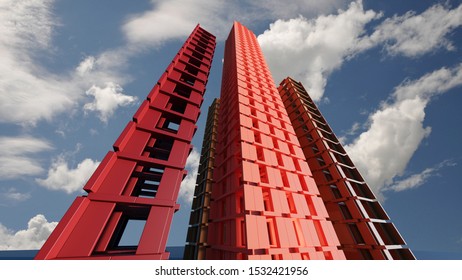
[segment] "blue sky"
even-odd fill
[[[237,1],[213,0],[123,1],[1,0],[0,8],[0,129],[0,250],[39,248],[76,196],[82,194],[82,186],[97,166],[197,23],[216,36],[218,43],[197,132],[193,142],[196,148],[188,160],[189,177],[184,181],[179,200],[182,209],[175,215],[168,245],[184,245],[189,215],[191,196],[208,105],[219,95],[224,42],[235,19],[240,21],[256,33],[277,84],[288,75],[302,82],[319,105],[321,111],[380,200],[402,235],[414,251],[462,253],[462,222],[458,215],[462,214],[460,173],[462,161],[462,134],[460,129],[462,96],[462,1],[353,1],[335,0],[323,1],[299,0]]]

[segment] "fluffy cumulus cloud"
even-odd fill
[[[84,185],[96,169],[100,162],[89,159],[85,159],[81,162],[74,168],[70,168],[64,157],[65,156],[59,156],[53,163],[48,171],[48,176],[44,179],[36,179],[36,182],[47,189],[63,191],[69,194],[81,190]]]
[[[362,133],[350,144],[345,147],[351,157],[379,198],[384,199],[383,192],[393,185],[396,177],[402,175],[409,161],[421,143],[431,132],[431,127],[424,127],[425,111],[426,107],[434,96],[441,94],[455,87],[462,85],[462,63],[452,69],[442,68],[413,81],[407,81],[395,88],[391,101],[383,103],[380,109],[370,115],[367,130]],[[402,189],[411,184],[417,185],[419,177],[423,180],[431,174],[432,169],[406,181],[395,185],[394,190]]]
[[[90,84],[91,85],[85,92],[86,96],[92,100],[84,104],[83,109],[86,112],[92,111],[96,112],[100,120],[106,124],[118,108],[132,105],[137,101],[137,97],[125,94],[121,84],[131,81],[130,75],[124,75],[122,71],[126,68],[127,62],[136,52],[127,47],[117,48],[119,49],[108,50],[101,53],[97,56],[86,56],[75,69],[76,80],[82,89]]]
[[[103,85],[108,82],[117,83],[122,83],[128,80],[122,73],[126,55],[120,55],[128,50],[108,50],[96,58],[92,57],[86,58],[76,67],[75,71],[62,72],[58,74],[52,73],[41,66],[37,59],[38,56],[53,56],[53,51],[52,37],[57,20],[52,13],[54,0],[5,0],[0,2],[0,55],[2,59],[0,66],[0,122],[31,126],[42,120],[50,121],[57,115],[78,107],[85,98],[85,91],[93,86]]]
[[[420,14],[410,11],[403,15],[399,16],[396,15],[383,21],[375,30],[371,35],[360,42],[360,46],[366,48],[384,43],[385,49],[389,54],[394,55],[400,54],[411,57],[418,56],[439,48],[445,48],[450,51],[454,48],[452,42],[445,37],[453,30],[462,25],[462,4],[453,9],[440,4],[431,7]]]
[[[270,25],[270,28],[257,37],[261,46],[276,82],[278,82],[289,75],[302,81],[314,99],[318,100],[322,98],[328,78],[332,72],[340,68],[344,61],[362,52],[377,46],[383,45],[388,54],[395,55],[399,54],[412,57],[424,54],[433,51],[438,48],[443,47],[449,50],[453,48],[452,43],[447,37],[453,29],[462,25],[462,5],[453,9],[440,5],[432,6],[422,13],[409,12],[400,16],[396,15],[383,21],[374,28],[369,34],[366,29],[367,25],[381,18],[382,14],[372,10],[364,11],[362,1],[358,0],[349,4],[348,9],[338,10],[337,14],[322,15],[312,19],[301,17],[285,20],[278,20]]]
[[[224,0],[212,1],[204,0],[194,1],[175,0],[171,1],[152,1],[152,9],[142,14],[136,15],[129,19],[126,23],[123,28],[128,40],[133,43],[140,43],[153,45],[157,45],[168,39],[183,37],[189,35],[194,27],[199,21],[207,21],[211,17],[216,18],[213,14],[218,14],[220,10],[219,8],[224,4]],[[219,20],[218,24],[223,21]]]
[[[179,194],[180,198],[189,203],[191,203],[193,199],[196,182],[196,178],[198,174],[198,170],[200,161],[200,155],[197,150],[193,149],[188,158],[186,164],[186,169],[188,170],[188,174],[183,180],[181,184]]]
[[[53,149],[51,145],[48,141],[28,136],[22,136],[18,137],[0,137],[0,150],[2,151],[0,155],[0,179],[11,179],[26,175],[35,175],[40,174],[43,170],[41,164],[36,155],[42,152]]]
[[[0,250],[23,250],[40,249],[44,243],[56,226],[58,222],[48,222],[44,215],[39,214],[29,220],[27,229],[21,230],[15,232],[5,227],[4,225],[0,224]]]
[[[345,5],[348,0],[327,0],[322,2],[314,0],[297,0],[286,2],[277,0],[263,1],[254,1],[250,0],[236,1],[214,0],[216,1],[204,0],[191,1],[185,0],[151,0],[152,9],[143,13],[134,15],[125,22],[123,29],[128,41],[134,44],[151,45],[157,46],[167,40],[172,39],[182,38],[190,34],[195,25],[199,23],[207,30],[216,35],[218,39],[225,39],[234,20],[239,21],[247,25],[253,25],[267,20],[286,19],[294,15],[302,14],[308,16],[312,16],[318,13],[330,12]]]
[[[279,20],[271,24],[269,29],[257,37],[276,82],[280,81],[287,76],[301,79],[313,99],[318,100],[323,96],[328,77],[332,72],[340,67],[345,59],[356,52],[356,47],[364,31],[366,24],[379,17],[381,15],[371,10],[364,11],[361,1],[351,2],[347,10],[340,10],[334,15],[321,15],[314,19],[308,19],[303,17],[287,20]]]
[[[94,97],[94,101],[90,103],[84,104],[84,111],[94,111],[98,112],[100,120],[103,122],[107,122],[109,118],[113,115],[115,111],[118,107],[125,106],[135,103],[137,99],[136,97],[123,94],[123,90],[121,86],[112,82],[108,82],[103,88],[95,85],[90,88],[86,93],[88,95]]]

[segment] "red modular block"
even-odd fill
[[[254,33],[236,21],[225,44],[222,85],[216,142],[210,205],[210,212],[205,254],[205,259],[345,259],[344,254],[336,247],[339,243],[337,237],[330,232],[331,225],[324,205],[318,196],[319,192],[315,184],[301,148],[279,94],[275,87]],[[206,159],[209,149],[201,156]]]
[[[215,37],[203,29],[198,25],[173,60],[133,117],[114,144],[114,152],[108,153],[84,188],[90,194],[76,199],[37,255],[35,259],[166,259],[170,255],[165,249],[173,213],[180,209],[176,202],[181,182],[187,173],[184,169],[187,157],[191,149],[191,141],[196,129],[196,122],[199,115],[215,47]],[[127,225],[132,220],[144,221],[145,224],[138,243],[128,245],[120,243]]]

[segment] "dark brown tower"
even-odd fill
[[[207,118],[202,147],[200,161],[196,183],[197,183],[194,194],[194,198],[192,203],[192,207],[187,237],[187,244],[185,248],[184,259],[204,259],[207,246],[208,223],[210,207],[210,203],[213,181],[213,173],[215,158],[215,154],[217,138],[218,115],[220,104],[220,99],[215,99],[209,108]]]

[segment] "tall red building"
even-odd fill
[[[415,259],[412,253],[407,247],[403,239],[346,152],[328,124],[302,84],[290,78],[286,78],[280,84],[278,89],[294,129],[327,209],[329,215],[341,244],[341,248],[348,259]]]
[[[281,98],[275,86],[255,36],[252,32],[236,21],[226,41],[225,50],[216,149],[205,258],[210,259],[345,259],[345,254],[337,248],[340,244],[308,165]]]
[[[35,259],[168,259],[169,253],[165,251],[167,239],[173,214],[180,208],[176,202],[181,182],[186,175],[185,166],[187,157],[191,150],[191,140],[196,130],[196,122],[199,115],[215,47],[215,37],[203,29],[198,25],[191,34],[173,60],[126,127],[113,146],[114,150],[107,154],[84,188],[88,195],[77,197],[37,255]],[[143,229],[138,242],[134,244],[124,244],[124,237],[133,224],[141,223]]]
[[[285,79],[276,89],[254,34],[239,23],[235,23],[226,42],[220,103],[220,109],[215,105],[210,108],[201,158],[201,162],[207,170],[200,173],[195,195],[188,234],[185,258],[192,259],[414,259],[413,255],[319,111],[301,84],[290,78]],[[203,199],[203,188],[211,199]],[[208,178],[204,186],[204,175]],[[217,134],[209,132],[217,130]]]

